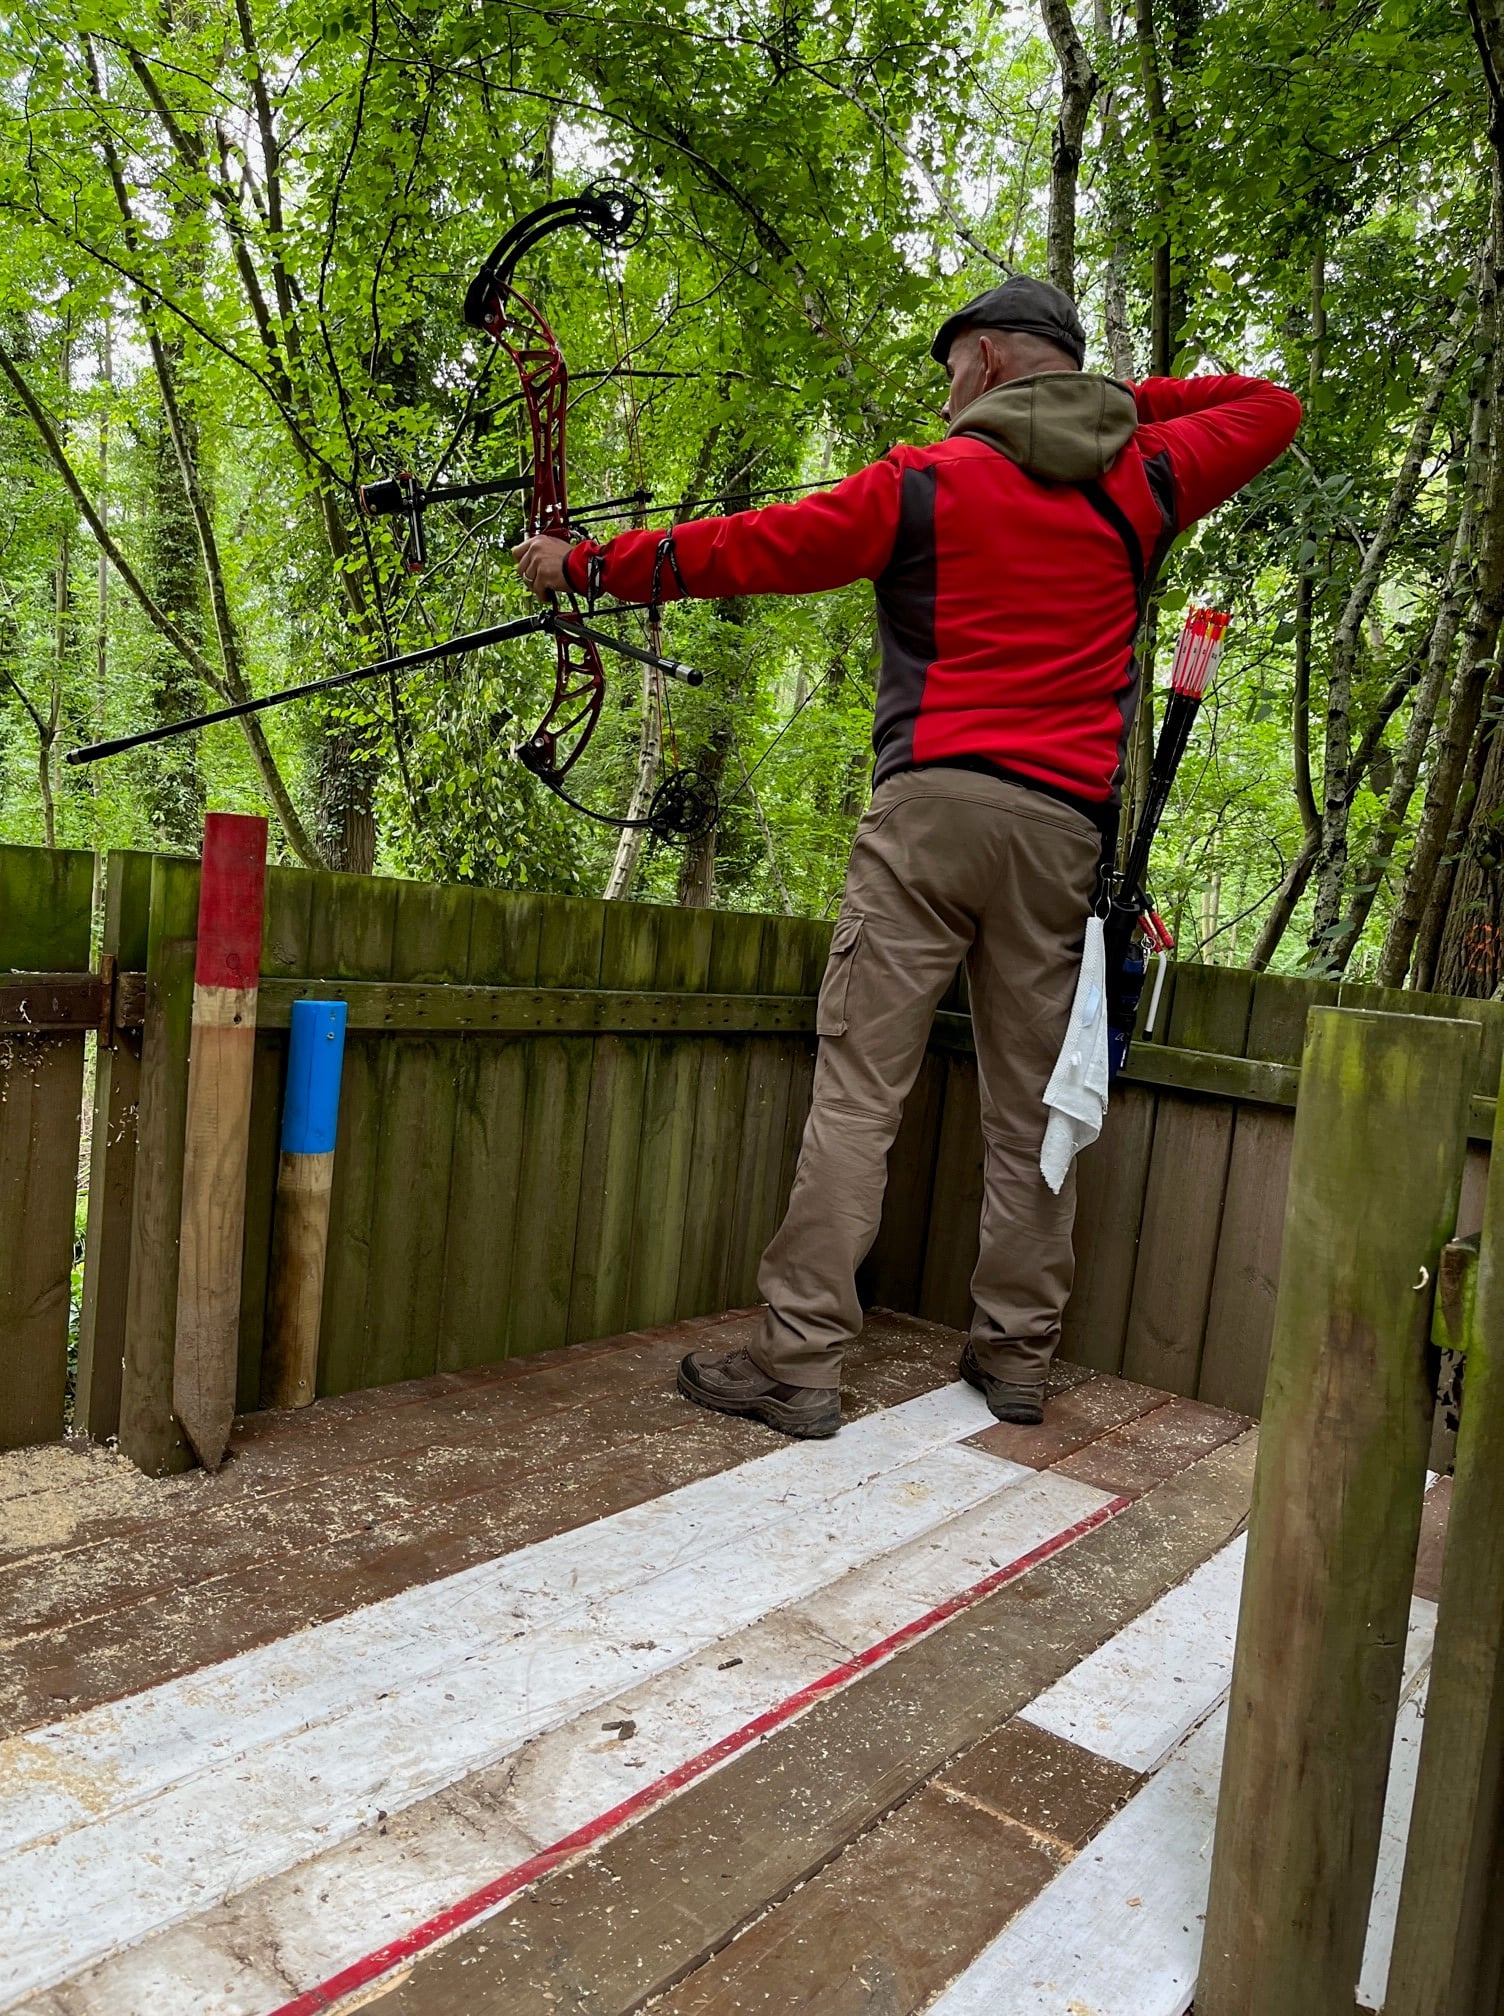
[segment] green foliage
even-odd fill
[[[221,678],[228,648],[259,691],[528,609],[509,559],[520,511],[509,497],[434,511],[429,573],[407,576],[391,526],[357,511],[358,484],[407,469],[485,481],[525,467],[530,451],[512,378],[459,316],[466,281],[510,220],[607,174],[647,194],[650,232],[618,255],[571,233],[550,238],[521,276],[571,360],[570,463],[576,505],[647,488],[660,514],[681,498],[823,479],[934,429],[941,390],[926,347],[936,320],[1008,262],[1041,271],[1058,78],[1044,33],[1021,16],[919,0],[537,7],[515,1],[247,0],[192,11],[100,0],[17,0],[0,27],[0,339],[51,416],[80,482],[154,595]],[[1177,365],[1266,369],[1311,395],[1300,450],[1183,545],[1159,608],[1166,641],[1187,597],[1216,599],[1236,615],[1222,680],[1179,785],[1159,858],[1160,905],[1212,957],[1244,955],[1302,834],[1290,758],[1299,577],[1309,576],[1315,768],[1331,638],[1388,495],[1434,349],[1475,272],[1487,224],[1486,107],[1466,18],[1435,0],[1192,8],[1159,0],[1154,15],[1171,125],[1150,130],[1138,50],[1085,33],[1104,81],[1082,171],[1078,285],[1100,369],[1111,261],[1145,361],[1154,247],[1169,241],[1181,315]],[[214,694],[110,572],[28,420],[8,391],[0,400],[0,837],[42,839],[46,767],[59,843],[169,843],[198,803],[263,805],[264,781],[238,728],[210,730],[177,764],[145,754],[83,773],[59,767],[63,747],[212,703]],[[552,661],[541,641],[263,717],[276,766],[310,833],[369,800],[381,863],[422,875],[558,890],[603,888],[616,840],[552,801],[509,754],[546,706]],[[721,766],[718,902],[828,913],[865,793],[874,650],[869,597],[858,589],[815,601],[669,609],[664,643],[711,675],[699,693],[670,692],[663,737],[680,760]],[[1472,389],[1464,366],[1448,393],[1417,507],[1396,538],[1357,662],[1352,714],[1359,734],[1423,655],[1457,518]],[[604,725],[570,784],[586,802],[621,812],[631,795],[645,695],[634,669],[614,665]],[[228,643],[165,435],[164,382],[175,389],[220,559]],[[1407,716],[1402,696],[1353,801],[1353,857],[1362,856]],[[637,889],[674,901],[679,857],[649,845]],[[1371,958],[1394,893],[1389,878],[1357,953]],[[1324,269],[1324,340],[1313,318],[1313,261]]]

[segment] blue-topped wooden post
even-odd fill
[[[293,1003],[271,1263],[262,1392],[263,1403],[275,1408],[308,1405],[315,1397],[319,1337],[347,1008],[345,1002],[304,1000]]]

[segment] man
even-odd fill
[[[768,1306],[757,1345],[719,1358],[692,1353],[680,1367],[679,1390],[696,1403],[808,1438],[838,1432],[841,1353],[862,1326],[854,1275],[878,1231],[888,1154],[942,994],[965,958],[980,1073],[985,1180],[972,1326],[959,1368],[1002,1421],[1037,1424],[1073,1274],[1074,1177],[1054,1195],[1039,1171],[1045,1090],[1065,1035],[1104,842],[1110,845],[1139,677],[1133,647],[1152,573],[1174,536],[1237,491],[1290,445],[1302,412],[1295,397],[1267,382],[1233,377],[1148,380],[1134,387],[1082,372],[1085,336],[1071,299],[1048,284],[1014,276],[947,319],[931,347],[951,381],[940,444],[897,448],[877,463],[809,499],[656,531],[627,532],[603,546],[535,537],[517,550],[522,577],[540,594],[566,586],[635,600],[819,592],[865,578],[875,583],[883,654],[874,725],[875,793],[856,836],[818,1008],[819,1049],[812,1104],[788,1211],[763,1260],[758,1282]]]

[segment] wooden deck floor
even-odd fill
[[[954,1375],[958,1335],[906,1317],[875,1317],[850,1361],[846,1428],[833,1443],[801,1446],[686,1406],[671,1389],[682,1351],[744,1342],[756,1318],[737,1314],[239,1422],[226,1469],[154,1485],[98,1452],[45,1450],[0,1465],[0,2009],[52,2016],[287,2016],[372,2005],[388,2016],[621,2016],[649,2005],[666,2016],[909,2016],[1182,2016],[1194,1979],[1255,1436],[1243,1418],[1064,1366],[1042,1430],[1000,1428]],[[1368,1978],[1381,1972],[1424,1685],[1444,1497],[1433,1492]]]

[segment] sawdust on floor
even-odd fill
[[[0,1555],[68,1544],[84,1528],[100,1522],[153,1517],[192,1484],[188,1477],[149,1478],[115,1450],[81,1439],[0,1453]]]

